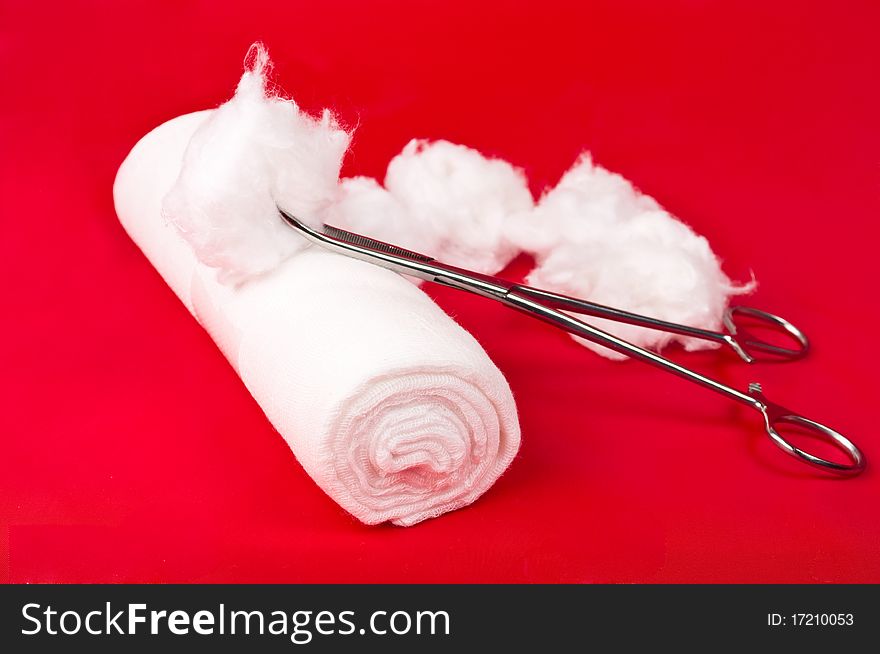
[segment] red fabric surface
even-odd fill
[[[761,379],[769,397],[850,434],[873,461],[880,461],[877,431],[876,274],[878,187],[877,3],[722,2],[425,2],[144,2],[40,3],[4,0],[0,5],[3,101],[0,105],[0,271],[3,281],[0,491],[0,581],[308,581],[740,582],[880,581],[880,530],[877,468],[846,481],[818,477],[777,450],[764,435],[757,414],[639,363],[613,364],[572,343],[567,336],[487,301],[429,288],[440,304],[478,338],[510,380],[521,414],[524,447],[507,474],[475,505],[409,529],[360,526],[311,482],[211,341],[123,232],[114,214],[110,189],[118,166],[138,137],[175,115],[216,105],[232,94],[248,44],[261,38],[276,62],[276,79],[308,110],[329,106],[357,130],[345,172],[382,176],[387,161],[412,137],[446,138],[507,159],[526,170],[536,194],[559,178],[582,150],[624,175],[710,239],[732,277],[742,280],[753,270],[762,286],[748,302],[788,317],[811,335],[816,349],[807,361],[749,368],[728,355],[669,352],[672,357],[739,387]]]

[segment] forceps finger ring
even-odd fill
[[[766,432],[775,445],[793,457],[817,468],[843,475],[856,475],[864,469],[865,463],[864,457],[856,445],[841,433],[825,425],[799,415],[781,406],[767,400],[762,391],[761,384],[751,383],[748,394],[753,400],[753,406],[763,414]],[[847,455],[851,462],[847,464],[836,462],[810,453],[796,446],[779,433],[777,427],[782,424],[791,424],[810,431],[816,437],[832,445]]]

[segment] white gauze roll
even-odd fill
[[[152,131],[137,144],[119,170],[114,188],[115,207],[123,226],[189,310],[210,333],[307,472],[330,497],[365,524],[389,522],[408,526],[471,503],[493,484],[514,458],[521,441],[515,405],[506,381],[476,341],[416,287],[390,271],[315,248],[296,253],[288,245],[272,254],[283,261],[268,271],[261,258],[244,284],[227,276],[224,283],[162,215],[163,199],[178,179],[187,147],[198,128],[217,114],[202,112],[177,118]],[[185,216],[183,221],[194,226],[211,215]],[[237,263],[252,261],[236,250]]]

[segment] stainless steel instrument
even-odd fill
[[[279,208],[282,219],[309,241],[344,255],[387,268],[396,272],[472,293],[498,301],[559,328],[628,356],[651,364],[752,408],[762,415],[766,432],[777,446],[798,460],[826,471],[851,476],[859,474],[865,468],[865,458],[856,445],[840,432],[767,400],[759,384],[751,383],[745,392],[733,388],[588,324],[567,312],[607,319],[717,342],[730,347],[744,362],[751,363],[759,359],[793,360],[805,356],[810,345],[804,333],[784,319],[761,310],[739,306],[731,307],[724,316],[725,332],[715,332],[660,320],[523,285],[438,262],[428,256],[327,225],[318,231]],[[835,446],[848,456],[849,463],[840,463],[810,453],[794,445],[778,432],[782,424],[794,425]],[[763,322],[767,326],[788,335],[797,346],[791,348],[780,347],[759,338],[735,322],[739,315]]]

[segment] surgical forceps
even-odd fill
[[[731,307],[724,316],[725,332],[715,332],[659,320],[512,282],[438,262],[428,256],[327,225],[318,231],[279,208],[282,219],[308,240],[333,251],[404,274],[489,298],[516,309],[575,335],[589,340],[625,355],[651,364],[755,409],[762,415],[767,434],[778,447],[798,460],[821,469],[842,475],[857,475],[864,469],[865,459],[858,447],[840,432],[767,400],[758,383],[751,383],[745,393],[590,325],[566,312],[603,318],[713,341],[727,345],[749,364],[761,355],[794,360],[806,354],[810,345],[803,333],[788,321],[769,313],[746,307]],[[782,424],[795,425],[807,430],[845,453],[850,463],[840,463],[809,453],[786,440],[776,428]],[[764,341],[738,326],[733,320],[737,314],[745,315],[782,330],[799,345],[794,348],[783,348]]]

